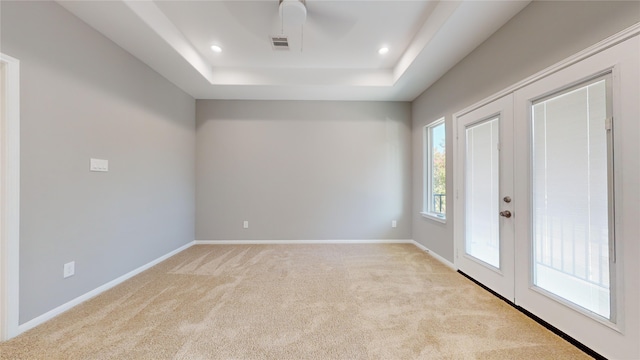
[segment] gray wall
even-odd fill
[[[447,211],[448,222],[444,225],[420,216],[423,192],[422,183],[423,166],[422,133],[424,125],[445,116],[447,129],[447,193],[453,193],[453,139],[452,114],[503,89],[640,21],[640,2],[588,1],[573,2],[569,1],[534,1],[458,64],[412,103],[413,199],[413,238],[453,263],[453,204],[449,201]]]
[[[280,239],[303,240],[330,239],[411,239],[411,184],[410,103],[385,102],[232,101],[197,100],[197,171],[196,238],[200,240],[231,240]],[[242,229],[243,220],[249,220],[249,229]],[[397,220],[397,228],[391,228],[391,220]]]
[[[2,52],[21,60],[21,220],[20,261],[20,324],[25,322],[116,278],[193,240],[195,175],[195,100],[53,2],[11,2],[1,1]],[[105,173],[88,172],[90,157],[109,159],[110,172]],[[63,280],[63,264],[70,261],[76,262],[76,275]]]

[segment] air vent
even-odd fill
[[[286,36],[281,35],[279,36],[271,36],[271,40],[272,46],[274,50],[289,50],[289,46],[288,39]]]

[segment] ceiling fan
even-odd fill
[[[275,0],[267,2],[255,1],[224,1],[225,5],[232,15],[248,30],[253,34],[263,39],[268,36],[274,37],[279,32],[279,37],[286,37],[288,32],[295,33],[310,30],[331,39],[339,39],[346,35],[356,25],[356,18],[339,11],[342,1],[296,0]],[[272,8],[270,4],[278,4],[278,9]],[[266,10],[270,12],[265,15]]]
[[[286,18],[287,23],[294,25],[302,25],[305,23],[307,16],[307,9],[305,0],[279,0],[279,14],[282,21],[284,23]]]
[[[302,39],[304,28],[307,24],[332,38],[339,38],[349,32],[355,23],[355,19],[348,17],[341,13],[325,11],[321,5],[316,5],[314,1],[311,1],[311,7],[309,10],[307,0],[279,0],[279,7],[278,12],[280,19],[280,24],[281,34],[285,34],[285,26],[289,28],[294,28],[299,27]],[[276,49],[276,43],[272,38],[272,44]]]

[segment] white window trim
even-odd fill
[[[419,213],[425,218],[442,223],[446,223],[446,209],[444,216],[439,216],[441,214],[429,211],[429,201],[431,200],[432,184],[432,162],[433,156],[430,136],[432,127],[433,128],[443,124],[445,125],[445,149],[446,147],[446,130],[445,117],[442,117],[424,126],[422,131],[423,135],[423,157],[424,155],[423,164],[423,188],[422,211]]]
[[[425,212],[423,211],[419,213],[425,218],[428,219],[445,224],[446,224],[446,217],[441,217],[434,215],[436,213]]]

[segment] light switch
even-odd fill
[[[105,172],[109,171],[108,170],[108,160],[102,159],[97,159],[91,158],[90,161],[90,171]]]

